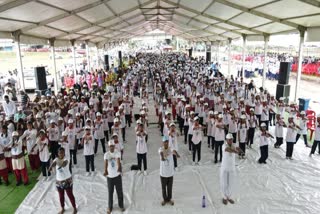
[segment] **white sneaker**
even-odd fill
[[[177,168],[176,166],[175,171],[177,171],[178,173],[179,169],[178,166]]]
[[[189,151],[189,155],[193,154],[191,153],[193,152]]]
[[[200,161],[196,164],[201,165],[202,165],[202,163]]]
[[[147,176],[148,172],[147,174],[147,171],[145,171],[143,172],[144,176]]]
[[[90,172],[86,172],[86,174],[85,174],[87,177],[90,176]]]
[[[195,166],[197,164],[194,162],[193,161],[192,166]]]

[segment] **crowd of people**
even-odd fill
[[[120,210],[124,211],[122,180],[122,161],[126,158],[125,154],[135,152],[137,156],[137,165],[131,167],[147,176],[148,142],[155,139],[148,139],[149,117],[156,116],[163,144],[159,149],[161,186],[163,199],[161,205],[174,205],[172,193],[174,172],[179,171],[179,147],[186,146],[192,156],[192,166],[201,165],[202,145],[213,152],[213,163],[221,162],[220,177],[223,204],[236,203],[232,198],[236,154],[240,159],[244,159],[254,143],[259,144],[260,150],[259,164],[267,164],[269,147],[275,138],[274,148],[280,148],[286,141],[286,159],[292,160],[295,143],[303,136],[305,145],[309,147],[307,140],[307,118],[304,112],[298,112],[296,103],[285,104],[283,97],[278,100],[265,89],[256,87],[253,81],[245,83],[243,78],[225,77],[221,75],[213,75],[213,71],[203,59],[193,59],[183,54],[173,53],[169,54],[137,54],[135,61],[111,83],[107,84],[103,78],[91,79],[89,85],[86,81],[78,82],[69,87],[63,87],[57,94],[37,95],[31,101],[26,94],[22,93],[23,102],[19,106],[11,100],[9,94],[5,94],[2,106],[5,117],[0,119],[1,130],[0,141],[0,183],[9,184],[8,174],[14,172],[17,186],[29,183],[26,159],[30,162],[30,170],[34,171],[40,168],[44,180],[49,180],[53,170],[56,175],[56,186],[59,193],[62,214],[64,210],[64,192],[66,192],[76,213],[77,212],[76,201],[72,189],[73,185],[72,172],[82,158],[85,162],[86,177],[95,174],[95,155],[102,149],[105,161],[104,174],[107,178],[109,193],[107,214],[113,211],[113,193],[116,188]],[[136,136],[136,151],[126,151],[127,129],[134,129]],[[317,146],[320,155],[320,115],[317,115],[315,138],[310,154],[314,154]],[[134,124],[134,106],[139,110]],[[156,115],[150,115],[150,108],[155,108]],[[271,126],[275,126],[274,133],[269,132]],[[283,119],[288,114],[288,120]]]

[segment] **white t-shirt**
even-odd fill
[[[316,123],[315,132],[315,139],[314,140],[316,141],[320,141],[320,127],[318,127],[319,125],[320,124]]]
[[[299,127],[303,130],[298,130],[298,134],[302,135],[306,135],[307,133],[307,124],[308,120],[307,119],[303,120],[301,117],[299,120]]]
[[[146,136],[138,136],[137,134],[136,138],[136,152],[139,154],[143,154],[147,153],[147,149]],[[136,133],[138,134],[139,132]]]
[[[68,161],[70,158],[70,152],[69,143],[67,142],[60,142],[59,145],[63,148],[65,149],[65,157]]]
[[[47,130],[49,141],[58,141],[59,139],[59,129],[56,125],[55,127],[51,128],[53,127],[49,127]]]
[[[39,155],[40,161],[45,162],[47,162],[49,160],[50,156],[48,146],[48,140],[46,137],[43,141],[39,139],[37,142],[37,143],[39,147]]]
[[[116,150],[112,153],[109,151],[104,154],[104,160],[107,160],[108,162],[108,176],[106,177],[113,178],[114,178],[120,175],[120,172],[118,172],[118,168],[119,168],[117,160],[121,158],[121,153]]]
[[[94,153],[94,145],[95,147],[94,141],[94,137],[91,135],[88,136],[86,135],[83,136],[84,142],[83,146],[84,146],[83,150],[83,154],[84,156],[93,155]],[[91,140],[89,139],[91,136]]]
[[[293,123],[289,123],[288,125],[286,138],[286,142],[296,143],[294,142],[296,142],[296,138],[297,132],[296,130],[289,127],[291,125],[293,125]]]
[[[225,133],[224,129],[218,128],[217,125],[223,125],[223,124],[222,122],[218,122],[214,125],[216,126],[215,131],[215,141],[224,141],[225,139]]]
[[[167,150],[167,154],[164,154],[164,161],[162,161],[161,154],[160,157],[160,176],[163,177],[172,177],[174,174],[174,168],[173,155],[173,151],[169,146]],[[162,147],[160,147],[159,151],[159,155],[161,152],[164,152],[164,148]]]
[[[269,145],[270,139],[270,137],[264,136],[262,136],[262,131],[260,134],[260,148],[262,146]],[[269,134],[268,130],[267,132],[266,130],[266,134]]]
[[[284,121],[282,121],[276,120],[275,135],[275,136],[279,138],[283,138],[283,127]]]
[[[200,143],[202,140],[202,130],[199,126],[197,129],[193,130],[192,142],[196,145]],[[194,127],[193,125],[192,130]]]
[[[169,134],[169,147],[176,151],[177,152],[178,152],[178,148],[177,135],[176,133],[172,133],[172,135]]]
[[[223,154],[222,159],[221,167],[221,171],[235,171],[235,153],[226,152],[225,150],[227,146],[225,143],[222,147]]]
[[[56,180],[59,181],[63,181],[71,177],[71,174],[69,168],[69,160],[66,156],[63,160],[63,161],[68,160],[68,164],[64,167],[59,167],[57,163],[56,167]],[[57,161],[57,157],[54,161],[56,162]]]
[[[247,134],[248,126],[245,124],[238,123],[240,124],[238,124],[239,136],[239,141],[240,143],[244,143],[246,142]]]
[[[71,130],[69,127],[66,127],[65,131],[68,133],[68,137],[67,137],[70,149],[73,150],[75,149],[75,145],[76,133],[76,129],[74,126]]]

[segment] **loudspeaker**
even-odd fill
[[[46,78],[46,74],[45,67],[35,67],[35,72],[36,88],[37,90],[44,91],[48,89],[47,81]]]
[[[122,67],[122,52],[120,51],[118,52],[119,62],[119,67]]]
[[[191,59],[192,55],[192,48],[190,48],[189,51],[189,56]]]
[[[289,100],[290,94],[290,85],[284,84],[277,84],[276,94],[276,98],[278,101],[280,97],[284,97],[286,102]]]
[[[105,67],[106,70],[109,70],[110,66],[109,65],[109,56],[108,55],[104,55]]]
[[[169,45],[170,45],[171,41],[171,39],[165,39],[166,44]]]
[[[291,63],[287,62],[281,62],[280,65],[279,71],[279,75],[278,84],[282,84],[285,85],[289,83],[289,78],[291,67]]]
[[[211,62],[211,52],[206,52],[206,60],[207,64],[209,62]]]

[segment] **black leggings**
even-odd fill
[[[188,134],[188,141],[189,147],[189,151],[192,151],[192,143],[193,145],[192,141],[192,137],[193,135],[192,134]]]
[[[239,155],[240,156],[245,156],[246,148],[246,143],[244,142],[239,142],[239,146],[242,151]]]
[[[99,140],[100,140],[102,146],[103,152],[104,153],[106,153],[105,143],[105,139],[104,138],[102,139],[95,139],[95,144],[94,151],[95,155],[97,153]]]
[[[147,169],[147,153],[141,154],[137,153],[138,167],[140,171],[142,167],[141,166],[143,161],[144,171],[148,170]]]
[[[95,171],[94,160],[94,155],[85,155],[86,173],[87,172],[89,172],[90,171],[90,167],[91,167],[91,171],[94,172]]]
[[[305,135],[307,134],[303,135],[305,145],[308,145],[307,139],[307,135]],[[299,134],[297,134],[296,139],[296,144],[299,139],[301,135]]]
[[[254,140],[255,128],[249,128],[248,133],[248,140],[247,145],[252,145]]]
[[[215,157],[215,162],[219,161],[218,160],[218,152],[220,152],[220,158],[219,160],[221,163],[222,159],[222,146],[224,142],[225,141],[215,141],[215,155],[214,159]]]
[[[50,176],[51,174],[48,170],[49,168],[50,160],[46,161],[48,162],[42,162],[41,160],[41,167],[42,175],[46,177],[46,176]]]
[[[126,114],[125,117],[125,123],[128,124],[129,127],[131,127],[131,115],[130,114]]]
[[[269,110],[269,122],[271,127],[273,125],[271,124],[275,125],[275,113],[271,113]],[[273,120],[273,123],[272,122]]]
[[[201,159],[201,141],[197,144],[192,143],[194,144],[192,144],[193,148],[193,162],[195,162],[195,157],[197,153],[198,161],[198,163]]]
[[[188,134],[189,126],[184,126],[184,141],[186,145],[188,138],[187,140],[188,136],[187,138]]]
[[[275,147],[280,147],[283,143],[283,138],[276,137],[276,140]]]

